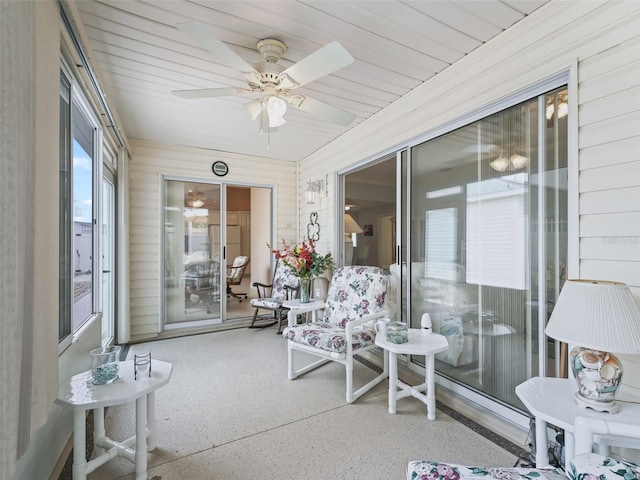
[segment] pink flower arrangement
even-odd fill
[[[334,262],[330,253],[323,255],[319,255],[316,251],[313,240],[303,241],[297,245],[288,245],[283,239],[283,245],[282,249],[273,249],[269,244],[268,246],[275,255],[278,260],[282,261],[285,265],[289,267],[296,276],[302,278],[309,278],[316,277],[322,274],[325,270],[334,268]]]

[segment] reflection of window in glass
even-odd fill
[[[526,213],[527,174],[520,173],[468,184],[467,191],[466,228],[467,232],[466,269],[466,279],[467,283],[524,290],[526,286],[526,224],[527,218]]]
[[[426,243],[426,269],[427,277],[431,278],[456,281],[457,261],[456,249],[457,243],[457,208],[443,208],[445,209],[432,210],[426,211],[426,233],[425,237]]]
[[[202,259],[208,259],[210,255],[209,223],[208,219],[209,213],[208,209],[184,207],[184,214],[186,231],[185,232],[185,254],[191,261],[193,258]]]

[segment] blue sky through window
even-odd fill
[[[78,142],[74,139],[73,144],[73,187],[74,209],[73,213],[74,221],[79,222],[92,222],[92,190],[93,186],[92,171],[93,162],[89,154],[82,148]]]

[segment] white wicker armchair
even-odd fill
[[[378,319],[387,317],[385,306],[385,299],[388,277],[380,268],[367,266],[340,267],[335,271],[330,284],[326,304],[316,307],[296,309],[295,313],[299,314],[324,309],[323,318],[309,323],[297,324],[293,315],[289,316],[289,323],[282,336],[288,340],[288,378],[293,379],[331,361],[343,364],[346,370],[346,401],[351,403],[388,377],[388,354],[384,351],[384,365],[383,372],[354,392],[353,379],[353,361],[355,356],[375,348],[375,324]],[[321,358],[297,370],[294,367],[294,354],[298,350]]]

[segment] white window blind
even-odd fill
[[[457,208],[443,208],[445,209],[430,210],[426,212],[426,233],[425,237],[426,241],[426,269],[427,277],[431,278],[456,281],[457,261],[456,249],[457,243]]]
[[[522,175],[510,176],[469,184],[468,189],[466,218],[467,244],[466,279],[467,283],[523,290],[526,289],[526,237],[525,188]]]

